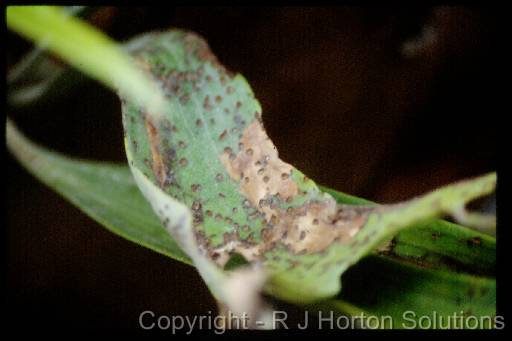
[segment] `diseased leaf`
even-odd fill
[[[250,318],[248,327],[268,328],[270,324],[270,313],[266,305],[261,300],[259,293],[266,277],[261,269],[242,270],[231,273],[224,272],[212,265],[211,261],[200,253],[191,230],[191,219],[190,211],[180,203],[166,195],[134,170],[134,178],[126,166],[71,159],[35,145],[19,132],[8,118],[6,126],[6,140],[9,149],[22,165],[41,181],[58,192],[94,219],[111,231],[131,241],[190,265],[192,261],[214,295],[221,304],[220,308],[240,317],[245,312]],[[154,205],[153,210],[141,194],[141,190],[149,198],[158,197],[149,201]],[[161,221],[168,227],[174,239],[162,227]],[[253,324],[258,320],[265,323],[258,325]],[[187,250],[187,254],[183,253],[182,249]],[[249,288],[253,290],[241,290]]]
[[[43,182],[57,191],[109,230],[131,241],[188,264],[192,264],[191,260],[181,251],[162,227],[160,222],[138,189],[127,166],[70,159],[35,145],[29,141],[18,132],[11,122],[7,120],[7,146],[26,168]],[[393,316],[396,323],[402,319],[403,309],[409,309],[418,313],[429,314],[434,310],[441,316],[448,316],[460,311],[470,312],[476,316],[492,315],[495,305],[495,279],[481,279],[471,276],[450,275],[399,263],[381,256],[371,256],[359,263],[344,275],[343,282],[346,288],[337,299],[322,302],[306,307],[312,310],[322,310],[325,315],[331,312],[357,315],[361,313],[378,316],[385,315]],[[422,239],[422,234],[414,235],[420,229],[414,228],[409,230],[412,240]],[[436,248],[429,250],[430,244],[424,246],[427,252],[439,252]],[[467,253],[474,247],[468,246]]]
[[[398,233],[379,253],[412,261],[424,267],[441,268],[487,275],[494,275],[496,259],[496,239],[486,234],[446,221],[435,219],[429,221],[417,223]],[[324,187],[319,187],[324,191],[332,195],[339,204],[372,204],[367,200],[355,197]]]
[[[227,71],[210,52],[206,43],[194,34],[175,30],[169,32],[147,34],[132,41],[129,48],[139,66],[161,86],[167,97],[166,107],[160,112],[149,112],[122,95],[126,151],[134,174],[147,180],[143,192],[154,207],[161,207],[167,196],[189,207],[192,213],[192,231],[201,254],[222,269],[233,253],[243,255],[250,264],[264,267],[269,277],[265,290],[272,295],[292,302],[305,303],[335,295],[340,289],[339,277],[346,269],[404,228],[443,214],[453,214],[465,218],[461,213],[466,202],[493,191],[496,179],[494,174],[448,186],[408,202],[394,205],[338,205],[332,196],[321,191],[314,182],[292,166],[280,160],[276,149],[264,131],[261,116],[261,108],[244,78]],[[198,252],[187,247],[187,243],[181,244],[190,256]],[[159,214],[162,220],[173,220],[170,214]],[[173,221],[167,224],[173,233]],[[152,192],[166,193],[154,196]]]

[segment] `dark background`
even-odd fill
[[[219,8],[102,8],[88,19],[118,41],[146,31],[178,26],[202,34],[223,64],[246,77],[262,105],[264,123],[282,158],[321,184],[352,194],[385,203],[406,199],[450,182],[496,169],[497,77],[504,67],[496,57],[500,53],[496,24],[496,10],[476,7],[406,8],[401,7]],[[6,286],[3,309],[9,313],[4,323],[13,328],[109,328],[138,329],[138,314],[147,309],[159,314],[203,314],[217,308],[195,270],[111,234],[36,180],[8,156],[7,163],[7,226],[5,230]],[[39,103],[23,108],[8,108],[8,114],[30,138],[46,146],[77,157],[124,162],[120,104],[115,94],[82,75],[77,84]],[[31,45],[14,34],[7,34],[7,71]]]

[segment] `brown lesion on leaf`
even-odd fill
[[[261,113],[254,112],[254,121],[248,125],[237,112],[243,107],[242,101],[236,101],[233,119],[236,125],[233,129],[222,131],[218,136],[218,141],[225,141],[228,135],[241,133],[237,151],[232,147],[227,146],[223,150],[220,159],[230,178],[238,183],[240,192],[245,199],[242,204],[248,212],[248,219],[264,225],[262,231],[249,231],[249,226],[245,224],[223,235],[224,242],[222,246],[213,248],[206,237],[200,233],[196,236],[200,246],[215,262],[221,265],[228,260],[230,253],[236,252],[242,255],[248,260],[261,260],[266,252],[278,245],[283,245],[294,254],[310,254],[323,252],[334,243],[348,243],[366,222],[368,214],[339,206],[331,196],[318,193],[317,200],[310,200],[301,205],[289,207],[295,198],[305,194],[292,177],[293,167],[279,159],[278,152],[262,126]],[[211,63],[219,72],[219,79],[232,77],[211,52],[206,42],[194,33],[185,32],[178,39],[182,40],[188,54],[202,61]],[[152,171],[162,187],[166,180],[166,166],[171,167],[162,157],[159,148],[161,141],[157,130],[150,119],[146,118],[145,123],[151,147],[152,161]],[[213,104],[222,103],[222,96],[207,95],[202,100],[204,109],[209,110]],[[230,222],[216,213],[205,210],[206,217],[212,217],[218,222]],[[201,67],[195,76],[213,79]],[[226,83],[226,96],[233,94],[235,89]],[[183,158],[177,161],[177,166],[187,167],[187,160]],[[200,191],[200,184],[192,184],[192,192]],[[181,78],[188,75],[181,73],[175,76],[178,85]],[[197,118],[195,125],[199,128],[203,126],[203,121]],[[198,214],[194,222],[201,223],[203,216]],[[147,65],[141,65],[143,69],[147,70]],[[219,177],[215,181],[223,181]],[[224,193],[218,193],[221,198]]]
[[[322,252],[328,248],[333,242],[348,243],[366,222],[370,210],[357,211],[351,207],[338,206],[333,198],[326,194],[319,200],[307,202],[297,207],[281,208],[276,201],[289,203],[297,196],[302,194],[297,184],[292,178],[293,167],[279,159],[277,149],[267,135],[260,121],[255,119],[244,131],[239,144],[240,149],[235,156],[231,149],[225,151],[220,155],[220,159],[230,177],[239,183],[239,189],[248,205],[255,208],[257,213],[264,218],[265,227],[261,232],[261,243],[252,243],[247,240],[242,240],[238,234],[226,236],[226,243],[221,247],[211,251],[222,255],[234,252],[241,254],[249,260],[261,259],[266,252],[279,244],[283,245],[295,254],[309,254]],[[226,257],[218,257],[218,262],[228,261]]]
[[[250,181],[242,181],[240,185],[240,190],[253,206],[257,207],[260,201],[268,195],[275,195],[279,194],[282,197],[294,196],[298,194],[298,188],[296,183],[290,178],[283,180],[280,175],[284,173],[291,174],[293,167],[279,159],[277,150],[265,132],[260,122],[254,121],[245,129],[241,140],[242,148],[236,156],[234,160],[230,160],[231,153],[224,152],[220,157],[221,160],[231,178],[239,182],[244,177],[248,177]],[[257,161],[260,162],[258,166]]]
[[[144,115],[145,119],[145,125],[148,138],[150,144],[152,160],[151,165],[152,170],[161,188],[165,186],[167,178],[167,168],[166,164],[163,159],[159,149],[161,144],[158,130],[155,126],[152,119],[151,115]]]

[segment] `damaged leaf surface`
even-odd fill
[[[163,228],[160,221],[138,189],[128,167],[68,158],[35,145],[22,136],[8,119],[7,124],[7,143],[9,148],[25,167],[47,185],[53,188],[109,230],[129,240],[187,264],[192,263]],[[369,256],[366,260],[351,268],[344,276],[344,287],[341,297],[309,306],[310,309],[331,310],[356,315],[364,310],[367,314],[393,316],[397,322],[402,318],[403,307],[421,313],[428,314],[434,310],[445,317],[459,311],[470,312],[476,316],[487,316],[493,314],[495,303],[495,280],[472,276],[440,274],[436,271],[398,263],[382,256]],[[464,236],[459,243],[457,255],[461,256],[474,252],[475,248],[465,242],[475,237],[459,228],[458,238]],[[342,193],[333,192],[333,196],[341,203],[354,203]],[[412,235],[422,229],[428,229],[429,225],[412,229],[410,240],[416,240],[424,238],[420,232],[414,239]],[[439,252],[437,248],[430,248],[427,244],[424,249],[433,253]],[[403,242],[398,238],[395,247],[401,246]],[[440,286],[444,295],[438,294]],[[371,277],[373,281],[364,281]],[[451,242],[456,245],[454,238]]]
[[[261,108],[244,78],[229,72],[221,66],[204,41],[194,34],[175,30],[170,32],[147,34],[132,41],[128,47],[140,67],[164,90],[167,101],[161,112],[149,112],[121,94],[126,150],[131,168],[142,191],[172,235],[193,260],[204,277],[221,269],[234,253],[243,255],[250,264],[264,268],[268,276],[265,291],[292,302],[308,302],[334,295],[340,290],[339,276],[349,267],[405,227],[444,214],[455,214],[465,218],[463,209],[465,202],[492,192],[497,177],[492,174],[446,187],[405,203],[393,205],[339,205],[332,196],[321,191],[314,182],[292,166],[279,159],[277,151],[264,130],[261,115]],[[190,209],[190,221],[174,221],[175,213],[172,208],[179,202]]]
[[[423,267],[435,269],[443,269],[474,274],[493,276],[495,272],[496,258],[496,239],[492,236],[441,219],[432,219],[427,221],[416,223],[394,236],[392,240],[381,248],[377,249],[377,253],[390,257],[403,259]],[[350,204],[354,205],[373,204],[370,201],[352,196],[321,186],[322,190],[332,195],[339,204]]]

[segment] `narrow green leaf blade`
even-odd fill
[[[165,230],[147,202],[140,193],[127,166],[71,159],[36,145],[23,136],[9,119],[6,125],[7,146],[13,155],[19,160],[22,165],[41,181],[56,191],[99,223],[114,233],[123,237],[133,242],[187,264],[192,263]]]
[[[336,299],[323,302],[309,307],[323,312],[325,317],[331,311],[343,314],[373,316],[379,317],[379,328],[404,328],[408,329],[417,328],[450,329],[473,328],[477,322],[477,328],[494,328],[496,312],[496,283],[494,278],[482,277],[456,273],[449,271],[422,268],[380,256],[373,256],[366,258],[350,269],[343,276],[344,289]],[[371,281],[365,280],[372,277]]]

